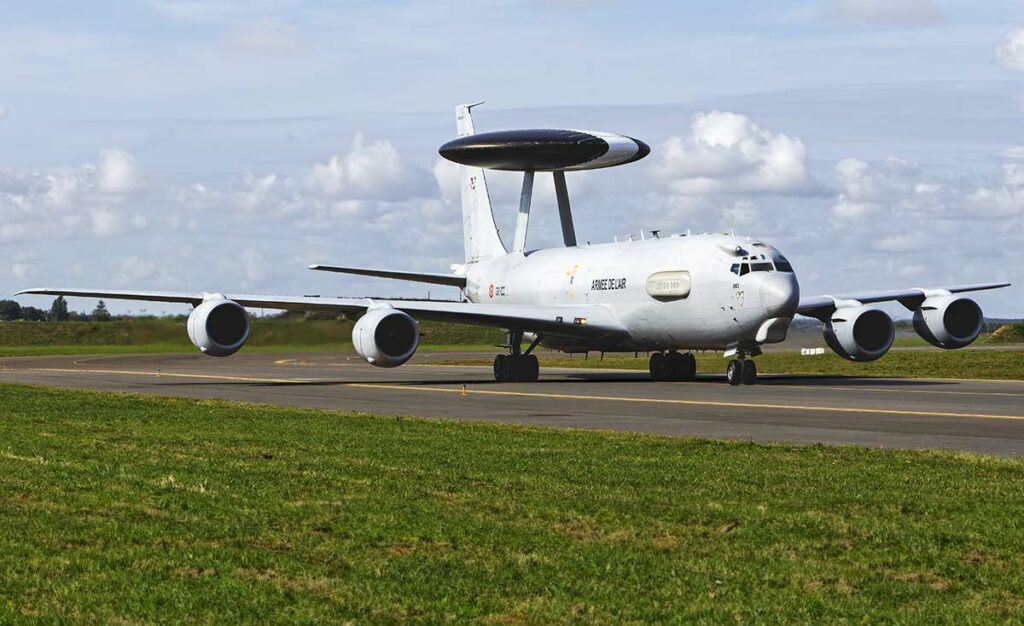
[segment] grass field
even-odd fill
[[[436,421],[0,385],[0,623],[484,623],[488,624],[651,623],[894,623],[939,624],[1018,623],[1024,615],[1024,464],[1018,461],[952,454],[814,446],[780,446]]]
[[[769,352],[755,358],[759,373],[783,373],[858,376],[880,376],[1024,380],[1024,350],[936,350],[906,351],[891,351],[877,361],[866,363],[849,362],[830,352],[816,356],[803,356],[796,352]],[[596,353],[585,359],[582,355],[567,356],[549,352],[538,352],[541,366],[648,370],[648,356],[642,353],[636,358],[631,355],[609,355],[602,359]],[[727,361],[720,353],[697,354],[698,373],[724,374]],[[452,359],[437,363],[486,365],[492,361],[485,359]]]
[[[188,338],[184,319],[158,318],[95,322],[0,322],[0,356],[20,356],[62,354],[155,353],[190,352],[195,350]],[[258,318],[253,320],[251,336],[245,351],[330,351],[351,350],[352,321],[343,320],[291,320]],[[503,341],[503,333],[499,330],[464,325],[421,322],[423,348],[436,349],[451,346],[488,346]]]

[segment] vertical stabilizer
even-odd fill
[[[484,172],[481,168],[460,165],[461,175],[461,198],[463,217],[465,259],[468,263],[491,257],[507,254],[507,250],[501,240],[494,220]],[[471,108],[481,103],[456,106],[457,135],[461,137],[475,133],[471,112]]]

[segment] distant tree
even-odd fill
[[[29,306],[21,307],[21,319],[27,321],[45,321],[49,318],[47,312],[38,308]]]
[[[93,321],[111,321],[111,316],[103,300],[99,300],[97,305],[90,315]]]
[[[67,321],[69,319],[69,315],[67,303],[63,296],[58,296],[54,301],[50,309],[49,320],[59,322]]]
[[[14,321],[22,319],[22,310],[20,304],[12,300],[0,300],[0,321]]]

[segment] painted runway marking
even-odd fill
[[[670,404],[732,408],[748,408],[782,410],[815,411],[846,413],[866,413],[923,416],[1024,420],[1024,416],[975,413],[963,413],[848,407],[838,407],[815,405],[791,405],[694,400],[646,398],[629,397],[511,391],[483,390],[470,388],[468,395],[480,394],[545,398],[552,399],[568,399],[641,403]],[[460,389],[437,387],[410,387],[397,384],[347,383],[349,387],[382,388],[402,390],[453,393],[460,393]]]
[[[872,408],[866,407],[841,407],[822,405],[797,405],[699,400],[647,398],[636,397],[549,393],[541,392],[487,390],[469,387],[468,396],[478,395],[615,402],[760,409],[844,413],[869,413],[891,415],[992,419],[1024,420],[1024,415],[1008,415]],[[194,379],[223,380],[244,382],[301,384],[322,381],[315,379],[246,377],[228,375],[126,370],[56,368],[27,368],[19,371],[37,371],[41,372],[103,374],[154,377],[158,376]],[[462,388],[411,386],[394,383],[341,383],[345,387],[359,388],[462,394]]]
[[[31,371],[65,373],[82,373],[142,376],[155,378],[160,377],[224,380],[242,382],[301,383],[312,382],[312,379],[292,379],[236,376],[230,375],[198,374],[174,372],[127,370],[92,369],[58,368],[25,368],[20,370],[8,370],[13,371]]]

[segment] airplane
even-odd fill
[[[204,354],[223,358],[239,351],[250,337],[250,321],[244,307],[305,311],[327,311],[360,316],[352,329],[353,348],[370,364],[384,368],[401,366],[413,356],[420,342],[419,319],[497,327],[507,331],[507,344],[493,360],[494,379],[500,382],[528,382],[538,380],[537,345],[567,352],[648,352],[650,377],[657,381],[690,381],[696,377],[695,350],[722,350],[728,361],[725,377],[730,385],[755,384],[758,375],[754,360],[764,345],[783,341],[796,314],[820,319],[826,344],[844,359],[865,363],[882,357],[892,346],[895,334],[893,319],[876,304],[895,300],[913,312],[913,326],[919,335],[938,348],[955,349],[971,344],[985,326],[980,305],[961,293],[1007,287],[1010,283],[985,283],[802,297],[793,267],[779,250],[760,239],[717,233],[642,237],[622,242],[577,244],[564,172],[624,165],[644,158],[651,149],[638,139],[604,132],[548,129],[476,133],[471,113],[479,103],[456,106],[457,138],[440,147],[440,155],[460,165],[465,263],[452,265],[452,273],[428,273],[329,265],[310,265],[310,269],[458,287],[465,298],[455,301],[224,294],[217,292],[175,292],[66,288],[31,288],[18,293],[88,297],[192,304],[186,328],[191,341]],[[536,172],[553,174],[564,247],[528,250],[525,244]],[[512,247],[508,250],[495,224],[484,169],[523,171],[523,184]]]

